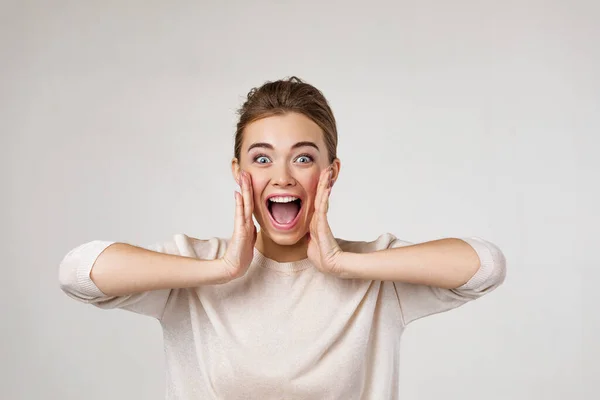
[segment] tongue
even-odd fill
[[[297,215],[299,211],[299,205],[295,202],[290,202],[288,203],[272,203],[271,213],[276,222],[283,224],[287,224],[291,222]]]

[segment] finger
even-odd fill
[[[249,223],[253,224],[253,219],[252,219],[254,208],[253,188],[252,181],[252,177],[250,173],[246,172],[247,179],[248,197],[248,213],[247,217]]]
[[[241,227],[243,219],[243,201],[242,197],[239,192],[235,191],[234,194],[236,206],[235,213],[234,224],[235,230],[237,230]]]
[[[317,215],[320,213],[321,201],[323,194],[324,183],[326,179],[325,178],[325,177],[327,173],[327,169],[326,169],[321,172],[321,174],[319,178],[319,182],[317,188],[317,192],[315,200],[315,215]]]
[[[324,202],[327,198],[327,188],[329,183],[329,179],[331,172],[331,166],[323,171],[320,178],[318,192],[317,204],[317,208],[316,212],[323,213],[323,208]]]
[[[309,226],[309,231],[312,238],[316,237],[317,234],[316,229],[317,231],[317,226],[316,219],[318,215],[317,212],[315,212],[312,217],[311,222]]]
[[[331,172],[328,176],[326,186],[323,190],[320,207],[321,214],[324,215],[328,212],[329,202],[329,198],[331,191],[330,180]]]
[[[252,221],[252,213],[253,207],[252,200],[251,187],[251,183],[249,174],[245,171],[243,171],[243,175],[242,180],[244,184],[243,194],[244,196],[244,222],[249,223],[247,222]]]
[[[316,193],[314,206],[315,208],[315,213],[319,212],[319,207],[321,203],[321,201],[323,189],[325,179],[324,178],[328,172],[328,168],[327,168],[322,171],[321,172],[317,186],[317,190]]]

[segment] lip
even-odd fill
[[[301,196],[295,194],[289,193],[278,193],[276,194],[272,194],[266,197],[265,204],[266,212],[271,223],[271,224],[276,230],[287,231],[291,230],[296,227],[301,217],[302,212],[304,205],[304,201]],[[268,208],[268,200],[273,197],[277,197],[278,196],[290,196],[299,198],[301,201],[301,206],[295,218],[290,223],[286,224],[281,224],[275,221]]]
[[[285,197],[287,196],[299,198],[302,202],[303,200],[304,199],[300,196],[296,194],[290,193],[274,193],[267,196],[265,201],[268,201],[270,198],[275,197],[282,196],[280,197]]]

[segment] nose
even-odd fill
[[[280,187],[284,187],[295,186],[296,182],[289,169],[286,165],[282,165],[277,168],[273,168],[274,173],[272,177],[272,182],[274,186]]]

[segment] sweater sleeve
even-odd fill
[[[489,293],[503,283],[506,275],[506,261],[502,252],[496,245],[478,237],[460,238],[470,245],[476,252],[480,260],[479,268],[469,281],[456,289],[447,289],[407,283],[403,282],[393,282],[398,298],[405,325],[420,318],[450,310],[458,307],[470,301]],[[394,248],[412,244],[396,239],[391,242],[390,248]]]
[[[111,241],[95,240],[80,245],[68,252],[61,262],[59,268],[59,278],[60,288],[70,297],[83,303],[91,304],[102,309],[111,309],[118,308],[153,317],[160,320],[164,312],[171,289],[156,290],[121,296],[109,296],[105,294],[95,285],[90,276],[93,265],[100,254],[115,242]],[[165,253],[194,257],[193,249],[186,240],[186,235],[176,235],[174,240],[162,243],[158,243],[148,246],[138,246],[149,250]]]

